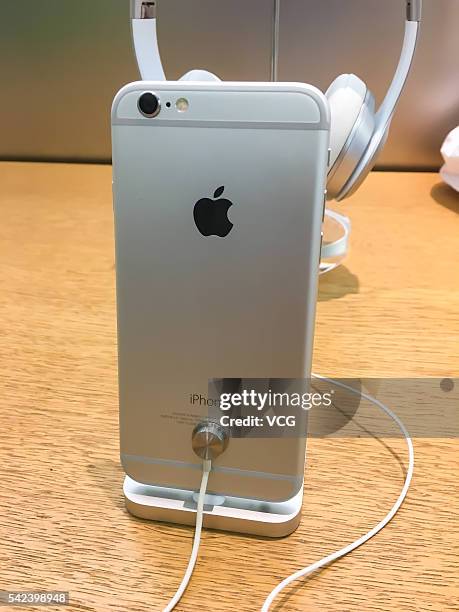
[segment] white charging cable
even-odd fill
[[[164,612],[171,612],[179,602],[183,595],[189,583],[197,560],[199,549],[203,522],[204,504],[208,481],[209,476],[211,469],[211,460],[203,460],[203,468],[202,477],[197,506],[196,526],[192,550],[189,562],[185,574],[179,587],[176,593],[164,610]]]
[[[340,558],[348,554],[368,541],[379,532],[391,521],[402,505],[406,497],[412,479],[414,468],[414,452],[413,443],[410,435],[403,423],[390,409],[381,402],[369,395],[341,382],[326,378],[319,375],[312,374],[313,378],[333,384],[365,399],[383,410],[397,425],[403,434],[407,443],[409,458],[409,464],[403,488],[396,502],[390,511],[382,521],[366,534],[357,540],[345,547],[302,569],[291,575],[280,583],[271,593],[266,600],[262,608],[262,612],[268,612],[274,600],[280,592],[293,582],[310,574]]]
[[[409,464],[403,488],[396,502],[390,511],[382,521],[362,537],[347,546],[300,570],[282,581],[271,593],[266,600],[262,608],[262,612],[268,612],[277,595],[293,582],[310,574],[340,558],[348,554],[365,543],[378,533],[391,521],[402,505],[408,492],[414,471],[414,450],[411,436],[402,422],[390,409],[377,399],[346,384],[312,373],[312,378],[323,381],[344,389],[355,395],[363,398],[383,410],[397,425],[405,437],[408,448]],[[211,461],[204,459],[203,464],[203,472],[197,507],[196,527],[192,551],[187,569],[179,588],[171,601],[163,612],[171,612],[180,600],[188,585],[196,564],[199,548],[203,522],[204,504],[209,474],[211,470]]]

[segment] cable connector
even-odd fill
[[[193,450],[197,456],[204,460],[214,460],[226,450],[229,442],[228,432],[217,423],[212,421],[207,421],[197,425],[192,434],[192,446]]]
[[[152,19],[156,19],[157,4],[157,0],[131,0],[131,19],[139,19],[143,20]]]
[[[422,0],[407,0],[407,21],[420,22],[422,19]]]

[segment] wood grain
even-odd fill
[[[2,486],[0,492],[0,590],[55,589],[71,591],[71,611],[107,610],[140,612],[161,609],[176,589],[188,560],[193,529],[144,522],[126,514],[121,491],[123,476],[118,457],[118,433],[113,229],[110,167],[5,163],[0,165],[1,222],[0,227],[1,414],[0,447]],[[459,375],[459,200],[434,174],[373,174],[344,210],[352,216],[354,228],[352,252],[345,266],[321,281],[315,352],[315,370],[334,376],[453,377]],[[273,541],[211,531],[205,531],[198,568],[178,610],[249,611],[258,610],[271,588],[289,573],[352,541],[379,521],[399,494],[406,455],[403,439],[346,438],[310,440],[309,446],[303,521],[297,532],[287,539]],[[363,548],[286,592],[277,603],[276,610],[387,612],[457,610],[458,549],[458,440],[426,438],[415,440],[417,468],[408,501],[392,524]]]

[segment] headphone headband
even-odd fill
[[[157,35],[157,21],[156,17],[157,1],[131,0],[131,11],[133,42],[138,65],[142,80],[165,81],[166,79],[160,54]]]
[[[143,80],[167,80],[160,57],[157,35],[157,8],[158,0],[131,0],[131,16],[135,51],[141,75]],[[409,72],[414,55],[419,25],[422,18],[422,0],[406,0],[406,25],[405,40],[400,63],[394,80],[383,105],[393,99],[393,88],[403,81],[401,89],[397,96],[397,102]],[[273,50],[271,76],[273,81],[277,81],[280,16],[280,6],[281,0],[274,0]],[[406,71],[406,75],[403,80],[401,71]],[[410,58],[408,62],[404,61],[405,56]],[[415,36],[412,35],[416,27]]]
[[[131,19],[152,19],[156,18],[156,1],[150,0],[131,0]],[[420,22],[422,15],[422,0],[406,0],[407,20]],[[276,11],[279,7],[279,2],[276,0]]]
[[[329,173],[329,179],[333,179],[336,189],[329,189],[329,197],[339,201],[349,196],[356,191],[373,167],[379,153],[387,138],[387,134],[397,105],[407,80],[414,57],[416,48],[422,14],[422,0],[406,0],[406,13],[405,36],[399,63],[393,79],[384,100],[375,116],[373,133],[363,147],[344,151],[346,158],[346,166],[342,170],[350,169],[342,184],[333,173]],[[131,8],[132,28],[135,52],[142,80],[147,81],[165,81],[166,79],[160,54],[157,35],[157,10],[158,0],[131,0]],[[272,81],[277,80],[279,37],[279,17],[281,0],[274,0],[273,48],[272,63]],[[195,71],[186,76],[190,79],[205,80],[205,71]]]
[[[408,15],[414,18],[406,20],[404,40],[400,58],[394,77],[385,97],[375,116],[375,125],[372,137],[362,157],[358,162],[350,178],[335,198],[340,201],[353,194],[360,186],[373,168],[377,157],[386,141],[388,132],[397,106],[407,81],[414,58],[420,29],[422,0],[418,0],[414,3],[408,0],[407,5]]]

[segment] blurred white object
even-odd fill
[[[335,211],[327,208],[325,212],[323,228],[323,237],[320,270],[320,274],[325,274],[337,268],[347,256],[349,249],[351,226],[350,219]]]
[[[457,191],[459,191],[459,127],[456,127],[447,137],[442,147],[441,152],[444,159],[445,163],[440,172],[442,179]]]

